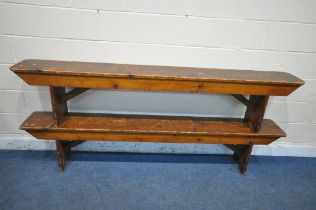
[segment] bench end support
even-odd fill
[[[239,164],[239,168],[242,175],[245,175],[251,155],[253,144],[248,144],[250,145],[245,144],[235,145],[231,145],[225,144],[225,146],[229,148],[234,152],[233,155],[234,160]]]
[[[66,164],[67,160],[69,157],[71,153],[71,148],[76,146],[85,141],[74,141],[60,140],[56,140],[56,148],[57,158],[58,168],[59,168],[61,172],[63,172]]]

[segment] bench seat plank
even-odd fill
[[[36,60],[25,60],[11,67],[11,69],[30,85],[34,85],[64,87],[101,88],[139,90],[166,91],[209,93],[238,94],[261,95],[288,95],[300,86],[304,84],[304,81],[288,73],[283,72],[267,71],[234,70],[224,69],[199,68],[185,67],[157,66],[135,65],[104,63],[75,62],[71,61]]]
[[[287,136],[273,121],[267,119],[263,121],[261,130],[257,133],[253,132],[244,120],[229,118],[224,119],[193,117],[183,117],[126,115],[98,114],[76,113],[69,113],[58,127],[53,126],[53,116],[52,112],[35,112],[19,127],[37,138],[42,139],[71,140],[88,140],[121,141],[154,142],[183,143],[205,143],[238,144],[268,144],[281,137]]]

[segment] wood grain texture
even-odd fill
[[[37,138],[45,139],[68,140],[108,140],[128,141],[151,142],[188,143],[204,143],[247,144],[251,142],[255,144],[268,144],[281,137],[286,135],[272,120],[264,120],[260,132],[254,133],[242,119],[224,119],[184,117],[150,116],[126,115],[93,114],[69,113],[58,127],[54,126],[53,121],[53,114],[50,112],[35,112],[21,125],[21,129],[25,130]]]
[[[50,87],[50,92],[52,108],[54,120],[54,124],[55,126],[59,125],[62,121],[64,117],[68,112],[68,108],[67,101],[63,100],[63,96],[64,97],[66,92],[65,87]]]
[[[145,90],[193,92],[210,93],[240,94],[263,95],[288,95],[300,86],[305,82],[288,73],[283,72],[261,71],[238,70],[203,68],[180,67],[160,66],[131,65],[123,64],[99,63],[61,61],[39,60],[25,60],[10,68],[30,85],[58,86],[65,87],[98,88],[124,89]]]
[[[269,96],[255,96],[251,95],[249,98],[249,103],[253,105],[252,106],[248,106],[245,113],[244,120],[249,123],[250,128],[256,132],[257,132],[260,130],[263,120],[267,104],[268,104]]]

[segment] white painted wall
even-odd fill
[[[316,146],[316,6],[316,0],[242,0],[238,1],[232,0],[217,1],[213,0],[69,0],[0,0],[0,140],[0,149],[37,149],[53,148],[44,141],[36,141],[18,128],[24,119],[33,111],[50,110],[50,100],[47,87],[30,87],[9,71],[9,66],[23,59],[33,58],[158,65],[230,68],[236,69],[273,70],[289,72],[305,80],[306,84],[293,94],[287,97],[273,97],[268,107],[266,117],[274,120],[288,133],[288,137],[278,140],[275,145],[291,145]],[[69,103],[71,110],[77,110],[122,113],[138,113],[210,116],[242,116],[244,108],[231,97],[219,95],[198,95],[144,92],[89,91]],[[194,145],[190,146],[177,145],[163,144],[156,145],[144,144],[121,144],[103,143],[104,147],[114,150],[134,151],[135,145],[141,151],[162,151],[203,152],[207,146]],[[88,149],[90,144],[83,144],[80,149]]]

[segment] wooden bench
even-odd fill
[[[55,139],[59,169],[63,170],[72,147],[88,140],[142,142],[191,143],[214,144],[224,144],[234,152],[234,159],[238,162],[241,173],[245,174],[252,150],[253,144],[269,144],[281,137],[287,136],[272,120],[264,119],[264,115],[269,96],[286,96],[305,83],[304,81],[288,73],[280,72],[198,68],[136,65],[78,62],[41,60],[25,60],[11,67],[12,71],[30,85],[49,86],[51,96],[52,112],[35,112],[19,127],[39,139]],[[212,93],[229,94],[246,106],[244,119],[228,118],[177,117],[163,116],[125,115],[75,113],[68,112],[67,101],[91,88],[126,90],[169,91],[196,93]],[[65,87],[74,88],[67,92]],[[245,95],[249,95],[249,100]]]

